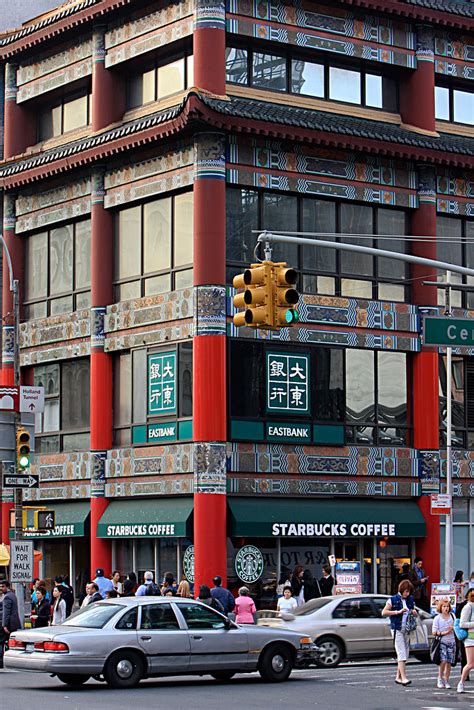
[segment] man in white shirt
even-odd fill
[[[283,612],[291,612],[298,607],[297,601],[292,595],[292,591],[290,586],[285,586],[283,590],[283,596],[278,601],[277,612]]]

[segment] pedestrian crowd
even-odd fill
[[[322,571],[322,577],[318,580],[315,578],[310,570],[306,569],[301,565],[297,565],[291,574],[288,569],[283,569],[276,591],[278,599],[277,604],[277,612],[290,612],[299,606],[313,599],[332,595],[335,582],[330,565],[324,565]]]

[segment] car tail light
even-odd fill
[[[10,638],[8,642],[8,648],[11,649],[25,649],[26,647],[26,643],[21,641],[14,638]]]
[[[50,641],[44,641],[44,652],[50,652],[65,653],[69,652],[69,648],[66,643]]]
[[[44,641],[40,642],[35,642],[34,645],[34,649],[40,651],[44,651]]]

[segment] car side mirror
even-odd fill
[[[232,627],[232,623],[230,619],[226,618],[225,620],[224,618],[224,627],[226,630],[230,630]]]

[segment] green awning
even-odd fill
[[[288,538],[309,537],[423,537],[426,533],[425,520],[415,500],[400,500],[342,499],[264,499],[260,498],[228,498],[230,512],[229,517],[229,531],[231,536],[256,537],[284,537]]]
[[[192,528],[191,519],[193,508],[193,499],[189,497],[159,499],[140,499],[117,501],[112,501],[104,512],[98,524],[98,537],[105,538],[149,538],[172,537],[187,537],[192,535]]]
[[[29,539],[36,538],[58,538],[81,537],[85,536],[86,532],[86,524],[90,511],[90,505],[88,501],[73,501],[69,502],[57,503],[52,504],[40,502],[37,507],[44,507],[55,512],[55,527],[53,531],[39,532],[25,532],[24,537]],[[27,525],[33,525],[33,510],[27,510]],[[11,529],[9,537],[13,537],[13,532]]]

